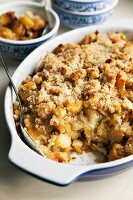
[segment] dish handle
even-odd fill
[[[84,173],[88,173],[92,171],[96,167],[95,163],[94,165],[82,166],[77,165],[63,164],[53,161],[42,156],[38,154],[28,147],[26,144],[21,141],[19,137],[14,137],[13,139],[12,137],[12,142],[8,157],[9,157],[10,161],[17,166],[23,170],[29,173],[34,176],[38,177],[40,179],[53,184],[61,186],[65,186],[68,185],[81,177]]]

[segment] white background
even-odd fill
[[[133,200],[133,168],[128,170],[127,171],[113,177],[102,180],[90,182],[77,182],[67,187],[62,188],[48,184],[30,176],[24,173],[15,167],[9,162],[8,157],[8,153],[10,146],[11,138],[5,122],[3,109],[4,97],[5,89],[8,83],[8,80],[2,67],[0,65],[0,200]],[[121,19],[120,23],[127,18],[133,19],[133,0],[120,0],[119,4],[113,15],[106,23],[117,22]],[[12,60],[9,58],[7,58],[6,61],[10,69],[11,75],[14,71],[20,62]],[[69,29],[62,26],[60,28],[60,33],[68,31]],[[0,0],[0,6],[2,1]],[[131,25],[133,26],[133,22]]]

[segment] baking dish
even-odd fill
[[[9,160],[16,165],[27,172],[36,176],[41,179],[49,182],[58,185],[64,186],[69,184],[76,180],[80,179],[87,180],[93,180],[107,177],[119,172],[132,166],[133,164],[133,155],[118,160],[105,163],[95,163],[95,155],[89,153],[89,155],[78,156],[76,160],[68,164],[62,164],[43,157],[39,155],[31,149],[21,140],[16,131],[15,124],[13,119],[12,108],[12,104],[15,99],[15,94],[9,86],[6,91],[5,98],[5,113],[6,119],[11,135],[12,139],[11,146],[9,153]],[[19,66],[12,77],[15,84],[18,87],[25,78],[34,71],[35,68],[40,65],[42,59],[47,52],[50,52],[61,43],[63,44],[73,42],[79,42],[85,35],[97,30],[101,32],[110,32],[117,31],[125,33],[129,39],[133,39],[133,29],[130,22],[128,24],[127,22],[122,24],[120,23],[107,25],[88,27],[75,30],[68,32],[49,41],[39,47],[30,54]]]

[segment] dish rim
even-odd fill
[[[11,146],[9,153],[9,159],[14,163],[23,169],[43,179],[59,185],[68,185],[84,173],[87,172],[97,170],[110,168],[122,165],[127,163],[133,161],[133,155],[128,156],[117,160],[105,163],[87,165],[85,166],[74,165],[59,163],[43,157],[39,155],[27,146],[18,136],[14,125],[10,119],[12,118],[9,103],[11,99],[11,94],[12,92],[10,87],[8,86],[6,90],[4,106],[5,110],[5,115],[12,139]],[[121,31],[128,31],[133,33],[133,29],[130,24],[126,22],[125,24],[121,25],[118,23],[110,25],[100,25],[89,27],[81,28],[74,30],[68,32],[56,37],[56,38],[52,39],[44,44],[43,44],[36,49],[24,59],[24,60],[19,66],[16,70],[13,75],[13,79],[15,79],[15,77],[22,67],[42,49],[45,53],[45,48],[49,46],[50,44],[52,45],[54,41],[59,41],[67,36],[67,38],[73,35],[80,33],[80,32],[85,35],[87,31],[88,34],[94,31],[99,30],[102,32],[109,32],[114,29]],[[55,174],[50,173],[51,171],[49,170],[48,174],[44,173],[48,166],[49,166],[50,169],[54,170]],[[30,165],[30,161],[29,156],[35,163],[36,161],[36,166],[27,166]],[[39,172],[36,168],[37,165],[38,167],[37,161],[41,164],[42,164],[41,169]],[[23,161],[18,157],[19,153],[21,154],[24,159],[24,161]],[[63,176],[61,176],[63,172],[64,172]],[[42,172],[42,168],[43,166],[43,170]],[[26,151],[26,156],[25,154]]]

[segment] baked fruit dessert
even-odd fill
[[[43,35],[42,34],[42,33],[47,24],[46,19],[43,19],[41,16],[33,14],[32,12],[28,11],[25,12],[24,15],[23,15],[19,17],[16,16],[14,11],[11,11],[0,15],[0,37],[3,38],[13,40],[21,40],[21,41],[25,40],[29,40],[37,38]]]
[[[41,66],[20,85],[19,90],[19,94],[22,101],[24,113],[24,120],[25,128],[35,142],[48,158],[61,162],[68,162],[73,159],[72,152],[79,154],[91,151],[100,153],[105,156],[103,162],[115,160],[133,154],[133,43],[127,39],[125,35],[121,33],[101,33],[97,32],[85,36],[79,44],[60,44],[52,53],[48,53],[44,58]],[[15,102],[13,109],[17,129],[19,134],[19,111],[18,102]]]

